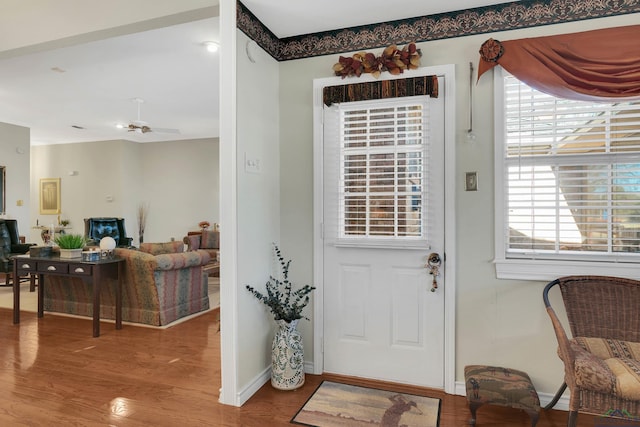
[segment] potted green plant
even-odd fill
[[[78,234],[58,234],[54,239],[55,243],[60,247],[60,258],[78,258],[82,256],[82,250],[86,243],[86,239],[85,236]]]
[[[306,317],[302,315],[302,311],[308,304],[310,300],[309,294],[316,288],[307,284],[295,291],[288,277],[291,260],[285,261],[277,245],[273,245],[281,270],[281,280],[272,276],[266,284],[266,295],[247,284],[246,289],[267,306],[273,315],[278,327],[272,345],[272,363],[271,382],[273,387],[283,390],[292,390],[301,387],[305,380],[303,367],[304,361],[302,338],[296,328],[299,320]]]

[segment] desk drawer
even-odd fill
[[[86,276],[90,276],[92,273],[92,265],[86,264],[82,264],[78,263],[76,264],[72,263],[68,265],[69,267],[68,273],[71,275]]]
[[[52,262],[44,261],[38,261],[37,268],[38,272],[45,274],[47,273],[52,274],[68,274],[68,268],[69,264],[67,263],[51,261]]]
[[[36,272],[37,270],[37,262],[33,260],[25,259],[19,259],[19,258],[14,261],[17,262],[18,269],[25,272],[27,271],[31,271]]]

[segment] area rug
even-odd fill
[[[290,423],[316,427],[323,427],[346,426],[353,427],[364,426],[395,427],[439,427],[440,399],[350,385],[327,381],[323,381],[306,403],[292,419]]]
[[[22,283],[20,287],[20,306],[22,311],[35,312],[37,311],[37,291],[29,292],[29,283]],[[0,289],[0,308],[4,308],[13,309],[13,286],[2,286]]]

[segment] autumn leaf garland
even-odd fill
[[[333,66],[334,74],[343,78],[349,76],[355,76],[359,77],[363,73],[369,73],[377,78],[382,71],[387,71],[393,75],[397,75],[402,73],[407,69],[416,69],[420,66],[421,50],[416,47],[415,43],[410,43],[400,50],[395,44],[385,48],[381,56],[376,57],[373,53],[363,52],[356,53],[351,57],[346,57],[340,56],[338,62]]]

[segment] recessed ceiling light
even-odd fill
[[[219,43],[214,41],[205,41],[203,43],[208,51],[211,52],[217,52],[219,48]]]

